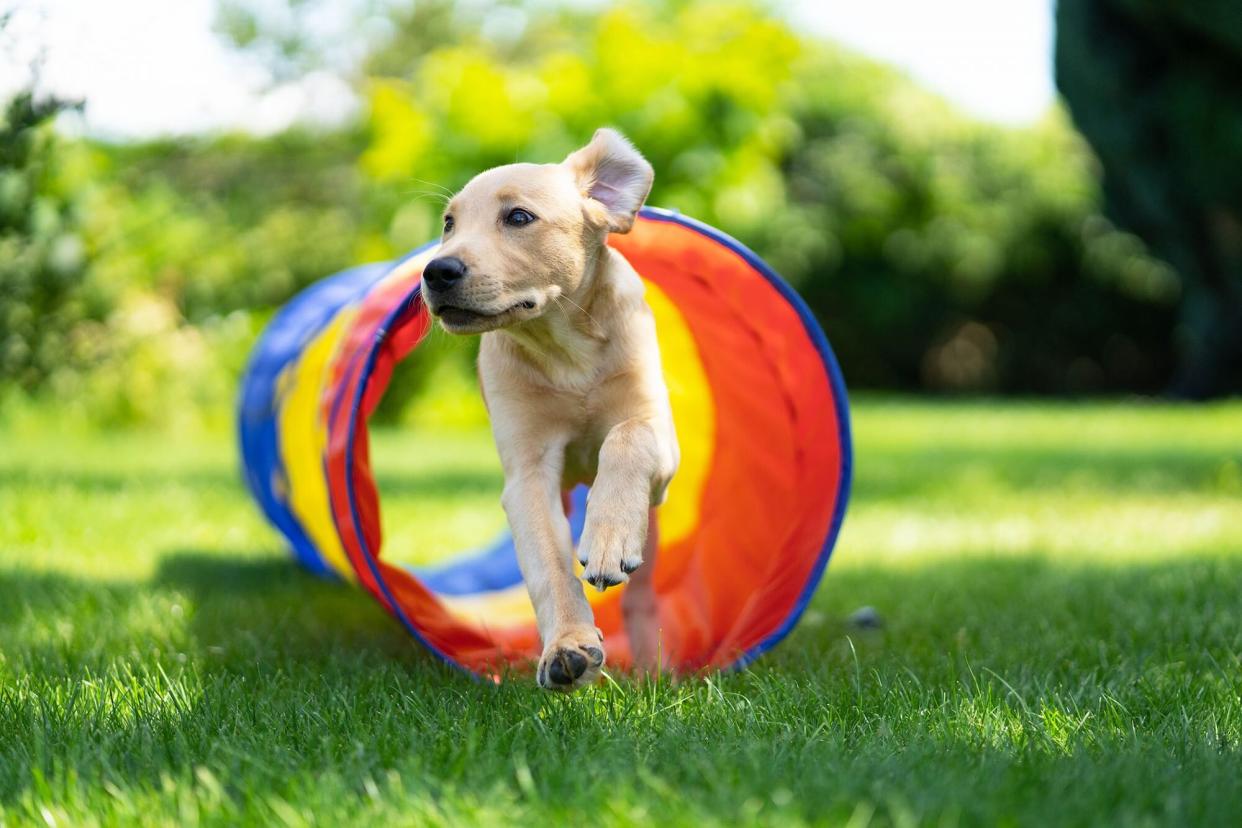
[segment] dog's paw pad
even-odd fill
[[[605,658],[603,650],[598,644],[598,636],[589,644],[578,644],[573,642],[572,637],[568,637],[559,644],[546,649],[540,661],[537,673],[537,682],[543,688],[556,691],[568,692],[595,681],[598,677]]]
[[[569,686],[586,672],[588,664],[587,657],[582,653],[571,650],[560,650],[550,662],[548,669],[548,679],[551,684],[557,686]]]

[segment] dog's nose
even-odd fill
[[[443,291],[452,287],[466,275],[467,269],[465,264],[459,259],[455,257],[440,257],[432,260],[425,267],[423,273],[423,280],[431,291]]]

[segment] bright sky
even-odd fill
[[[1053,0],[790,0],[795,19],[805,21],[809,28],[864,53],[900,67],[924,86],[943,95],[968,112],[986,119],[1012,124],[1030,123],[1045,114],[1055,97],[1052,68],[1053,30]]]
[[[357,106],[347,86],[327,71],[272,90],[264,69],[233,53],[211,31],[216,0],[0,0],[0,13],[15,6],[21,11],[0,34],[0,98],[24,84],[33,61],[41,56],[40,89],[86,100],[85,127],[93,133],[114,136],[147,136],[223,127],[270,132],[301,118],[332,123],[348,117]],[[881,60],[898,65],[919,82],[981,118],[1012,124],[1026,123],[1041,117],[1053,100],[1051,66],[1052,0],[785,0],[797,23]]]

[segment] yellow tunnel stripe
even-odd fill
[[[288,480],[288,504],[325,561],[344,577],[353,580],[354,573],[345,553],[333,519],[324,467],[324,460],[328,439],[327,424],[322,415],[321,397],[329,383],[332,358],[357,311],[352,305],[338,312],[329,325],[307,344],[296,363],[286,368],[281,380],[280,422],[279,426],[280,452]]]
[[[288,504],[324,560],[343,577],[354,580],[354,571],[345,552],[334,522],[324,467],[328,438],[328,430],[321,402],[323,393],[331,390],[333,362],[358,311],[358,304],[348,304],[339,310],[328,325],[304,347],[296,363],[286,367],[279,381],[281,390],[279,423],[280,453],[286,470]],[[428,250],[414,257],[382,278],[372,291],[382,290],[388,285],[409,280],[411,270],[420,270],[434,251]]]
[[[659,533],[662,546],[682,540],[695,532],[699,519],[699,510],[705,484],[711,468],[716,432],[716,414],[713,394],[692,333],[682,313],[655,283],[647,282],[646,298],[655,316],[663,371],[668,389],[680,451],[680,466],[670,485],[666,502],[659,510]]]

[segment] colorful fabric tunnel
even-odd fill
[[[753,253],[721,232],[672,212],[645,208],[631,233],[609,239],[643,277],[654,314],[682,457],[679,470],[652,526],[658,548],[652,578],[662,663],[679,672],[744,666],[783,638],[796,625],[822,575],[844,516],[851,477],[851,443],[845,387],[828,342],[803,300]],[[306,289],[275,316],[258,343],[243,381],[238,420],[246,480],[263,511],[285,537],[300,563],[318,573],[340,575],[369,591],[422,644],[452,664],[489,677],[509,666],[530,665],[540,652],[537,631],[510,537],[431,567],[409,567],[383,555],[378,494],[369,459],[368,422],[398,361],[413,357],[432,323],[420,297],[420,273],[435,249],[431,243],[397,262],[368,265],[337,274]],[[632,657],[621,613],[622,586],[601,593],[587,589],[613,667],[626,668]],[[582,529],[585,490],[570,493],[567,502],[575,543]]]

